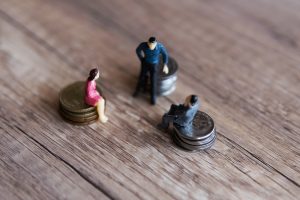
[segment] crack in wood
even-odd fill
[[[250,155],[256,160],[260,163],[277,173],[284,177],[285,178],[293,184],[298,187],[300,187],[300,184],[295,181],[284,174],[278,170],[277,169],[266,162],[261,158],[248,150],[232,140],[231,139],[227,137],[223,134],[219,132],[218,131],[218,135],[222,136],[224,138],[232,144],[243,150],[243,151],[240,152],[242,153],[248,157],[249,157],[248,155],[243,152],[244,151]]]
[[[111,199],[115,199],[110,192],[105,190],[100,186],[92,180],[86,175],[70,163],[61,157],[56,154],[47,147],[31,136],[24,131],[24,130],[17,126],[14,127],[16,128],[21,132],[27,137],[31,140],[33,141],[45,150],[50,154],[56,158],[61,161],[66,165],[72,169],[74,171],[82,178],[90,184],[95,188],[107,196],[107,197]]]

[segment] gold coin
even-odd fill
[[[67,114],[67,113],[60,109],[59,111],[62,117],[67,120],[75,123],[84,123],[93,121],[98,119],[98,115],[97,114],[89,117],[75,117],[71,115]]]
[[[85,88],[86,82],[82,81],[78,81],[67,86],[63,89],[61,91],[59,95],[59,101],[62,107],[63,108],[68,111],[75,113],[85,113],[95,111],[95,107],[87,105],[84,100],[85,96]],[[97,83],[97,90],[100,91],[99,85]],[[101,91],[100,94],[102,95]]]
[[[93,111],[92,111],[77,113],[79,112],[73,112],[66,109],[60,104],[59,107],[59,109],[63,111],[65,113],[71,116],[76,118],[89,117],[96,115],[98,115],[97,111],[96,110],[95,108]]]

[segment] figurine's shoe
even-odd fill
[[[156,104],[156,100],[151,100],[151,105],[155,105]]]
[[[166,126],[161,123],[156,126],[159,130],[163,130],[164,131],[168,129],[168,126]]]
[[[137,91],[135,91],[132,96],[135,97],[137,97],[139,94],[139,92]]]
[[[104,116],[105,117],[100,118],[100,120],[102,123],[106,123],[108,121],[108,117]]]

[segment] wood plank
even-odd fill
[[[1,154],[1,185],[3,190],[1,194],[2,198],[0,199],[61,199],[67,197],[71,199],[108,199],[106,195],[87,181],[81,173],[79,173],[65,161],[60,159],[45,147],[30,137],[17,126],[11,127],[10,123],[1,118],[1,124],[5,126],[1,130],[1,146],[0,150]]]
[[[297,52],[286,39],[277,39],[267,34],[264,29],[259,29],[253,36],[247,31],[258,27],[254,21],[249,28],[242,26],[253,19],[244,16],[243,12],[233,15],[229,12],[244,11],[248,4],[230,2],[235,6],[231,9],[219,0],[213,3],[190,1],[185,4],[178,3],[158,2],[149,4],[143,1],[114,1],[109,4],[99,1],[50,1],[34,0],[24,3],[12,0],[0,2],[1,34],[1,63],[5,63],[1,75],[1,92],[6,96],[0,101],[3,108],[2,121],[10,121],[3,130],[10,133],[18,127],[25,137],[43,150],[47,149],[59,158],[54,158],[59,164],[83,174],[90,184],[100,188],[110,198],[151,199],[201,199],[239,199],[243,198],[260,199],[295,199],[299,193],[299,133],[299,90],[299,72]],[[199,93],[203,103],[203,110],[211,114],[217,122],[219,138],[212,150],[198,154],[190,154],[179,150],[174,147],[168,135],[156,130],[155,125],[171,102],[179,102],[189,93]],[[176,92],[169,97],[159,99],[159,105],[152,107],[143,99],[133,99],[129,96],[133,90],[138,70],[138,63],[133,52],[138,42],[148,37],[149,32],[155,33],[165,43],[182,67]],[[110,122],[105,125],[96,124],[86,127],[73,127],[62,122],[56,111],[57,101],[57,94],[60,88],[74,80],[85,79],[89,68],[100,63],[103,76],[103,84],[109,100],[108,106]],[[263,2],[256,5],[250,3],[252,11],[260,7],[259,12],[267,11],[269,4]],[[278,18],[289,19],[298,13],[287,13],[275,17],[273,24]],[[48,190],[56,190],[58,194],[73,198],[44,183],[41,185]],[[19,194],[26,189],[18,189],[8,194],[17,199]],[[32,191],[32,195],[39,198],[40,193]],[[223,24],[230,21],[235,22],[227,26]],[[297,29],[285,24],[291,30],[297,31]],[[65,183],[64,187],[68,188],[70,183]],[[17,159],[17,164],[25,165]],[[12,83],[11,79],[19,79]],[[8,155],[10,151],[3,151]],[[2,177],[7,178],[9,173]],[[8,137],[11,142],[15,141]],[[43,197],[47,198],[46,192]]]

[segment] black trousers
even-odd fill
[[[174,120],[178,117],[174,115],[170,115],[167,113],[165,113],[162,118],[162,120],[160,126],[165,129],[167,129],[169,126],[169,124],[174,122]]]
[[[148,73],[150,73],[150,77],[151,95],[151,103],[154,104],[156,103],[157,85],[158,68],[159,68],[158,64],[153,64],[142,61],[141,71],[136,89],[137,94],[140,90],[142,87],[143,89],[146,87],[147,83]]]

